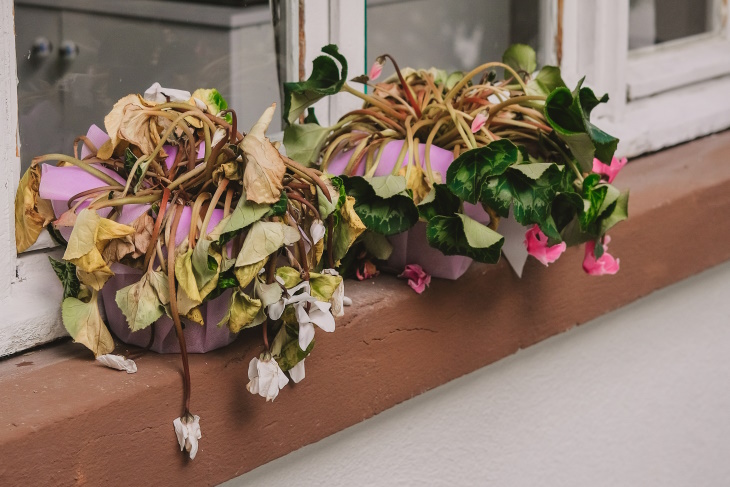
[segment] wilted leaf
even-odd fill
[[[268,260],[268,257],[256,263],[234,268],[234,275],[235,275],[239,285],[242,289],[249,285],[258,274],[265,265]]]
[[[141,127],[141,131],[147,133],[150,137],[149,128],[149,118],[141,114],[141,108],[157,105],[156,103],[145,100],[138,95],[134,94],[130,94],[122,98],[115,103],[110,113],[105,116],[104,121],[106,131],[111,139],[101,146],[96,156],[103,160],[108,160],[112,155],[116,147],[124,140],[128,140],[120,134],[123,125],[134,140],[141,134],[135,134],[132,124],[129,119],[133,116],[142,117],[136,121],[140,124],[144,124],[144,119],[147,119],[147,127]],[[140,147],[144,154],[150,154],[154,148],[154,144],[150,150],[149,148],[150,142],[142,142],[147,151]],[[127,107],[131,107],[131,111],[125,113]],[[159,142],[159,134],[157,132],[156,141]]]
[[[236,206],[232,213],[220,221],[209,235],[211,239],[218,240],[221,235],[232,232],[236,232],[247,227],[260,219],[269,212],[271,206],[267,204],[260,204],[246,200],[245,189],[238,201]]]
[[[265,136],[265,132],[274,116],[275,104],[265,110],[265,111],[239,145],[244,154],[246,162],[243,179],[243,185],[246,191],[246,198],[256,203],[267,204],[273,204],[278,202],[283,188],[282,180],[286,169],[280,154]]]
[[[296,242],[300,239],[300,234],[297,230],[286,224],[281,222],[268,222],[258,221],[252,225],[247,235],[236,261],[236,267],[244,266],[258,263],[283,246],[290,245]]]
[[[62,303],[62,315],[64,326],[75,342],[83,344],[97,356],[112,353],[115,347],[113,339],[102,319],[99,310],[97,300],[98,293],[94,290],[88,303],[73,297],[66,297]]]
[[[355,241],[367,228],[354,209],[355,202],[355,198],[351,196],[347,196],[345,201],[340,210],[341,221],[335,228],[334,241],[334,250],[333,256],[336,263],[343,258],[349,249]]]
[[[189,249],[182,254],[176,256],[175,263],[175,276],[179,286],[190,300],[197,305],[201,303],[202,301],[193,269],[192,257],[194,251],[193,249]]]
[[[40,166],[32,165],[21,178],[15,197],[15,235],[17,252],[22,252],[34,244],[45,226],[49,224],[55,217],[50,201],[41,199],[38,193],[41,175]]]
[[[218,324],[218,328],[227,324],[231,332],[237,333],[243,329],[260,324],[255,319],[259,313],[262,305],[260,300],[252,298],[238,289],[232,293],[229,310],[222,320]]]
[[[302,280],[300,272],[293,268],[288,266],[281,266],[276,269],[276,276],[282,280],[285,288],[290,289],[301,283]]]
[[[527,84],[527,95],[539,95],[546,96],[550,94],[554,89],[564,87],[566,86],[561,76],[560,68],[553,66],[544,66],[540,71],[535,78],[530,80]]]
[[[293,124],[286,127],[284,134],[283,142],[286,149],[286,153],[288,157],[307,166],[317,162],[327,137],[332,130],[330,127],[323,127],[314,123],[306,123],[304,124]]]
[[[192,94],[192,98],[196,98],[204,102],[209,113],[215,115],[228,108],[227,102],[217,89],[214,88],[210,89],[201,89],[203,88],[195,90]],[[232,116],[229,112],[224,118],[228,123],[232,123]]]
[[[284,107],[283,116],[292,125],[306,109],[324,97],[338,93],[346,81],[348,68],[346,59],[340,54],[336,45],[331,44],[322,48],[322,52],[329,56],[319,56],[314,59],[311,75],[306,81],[284,83]],[[340,63],[342,69],[339,69],[334,59]]]
[[[165,311],[165,307],[161,300],[156,288],[163,282],[165,283],[167,301],[169,302],[169,289],[166,276],[161,272],[149,271],[142,276],[138,282],[117,291],[115,299],[118,306],[127,319],[130,329],[136,331],[146,328],[162,316]]]
[[[311,295],[320,301],[329,302],[338,286],[342,281],[342,277],[338,275],[322,274],[311,272],[310,277]]]

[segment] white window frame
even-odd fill
[[[0,209],[0,225],[7,230],[0,233],[0,307],[2,314],[0,321],[0,356],[11,354],[54,339],[66,335],[60,316],[59,303],[63,293],[48,263],[48,254],[58,256],[59,250],[47,252],[33,252],[17,256],[15,249],[14,222],[14,198],[20,175],[17,85],[13,0],[1,0],[0,5],[0,104],[0,156],[2,162],[0,197],[4,203]]]
[[[658,150],[722,130],[730,127],[730,45],[728,39],[727,4],[725,0],[717,0],[713,12],[717,19],[716,32],[629,52],[628,43],[629,0],[553,0],[559,5],[558,28],[562,58],[560,63],[566,82],[575,83],[581,75],[586,75],[586,84],[594,88],[597,93],[608,93],[611,99],[609,104],[596,109],[596,124],[621,140],[617,154],[630,157]]]

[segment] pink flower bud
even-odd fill
[[[623,167],[627,164],[627,158],[618,159],[617,157],[613,157],[610,164],[606,164],[602,162],[598,159],[594,157],[592,172],[598,174],[607,176],[608,180],[608,183],[612,183],[614,179]]]
[[[377,60],[373,63],[368,76],[371,81],[377,79],[381,75],[383,67],[383,64]]]
[[[479,112],[473,120],[471,125],[471,129],[472,133],[477,133],[485,124],[487,120],[487,116],[482,112]]]
[[[423,270],[421,266],[417,264],[410,264],[405,266],[404,271],[397,277],[408,278],[408,284],[416,293],[421,294],[430,284],[431,280],[431,276]]]
[[[608,244],[610,241],[610,237],[606,234],[603,244],[604,251],[600,258],[596,258],[595,253],[595,242],[591,241],[587,242],[585,248],[585,255],[583,263],[583,270],[590,275],[596,276],[605,275],[612,275],[617,273],[619,269],[619,259],[615,258],[608,253]]]

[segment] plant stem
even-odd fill
[[[80,168],[99,179],[113,186],[119,185],[120,183],[107,174],[81,160],[62,154],[48,154],[43,156],[37,157],[32,161],[35,164],[48,161],[60,161],[67,162],[75,166]]]
[[[183,396],[184,412],[188,413],[190,408],[191,384],[189,367],[186,344],[177,304],[177,298],[175,286],[175,245],[174,245],[177,229],[182,213],[183,205],[176,205],[173,218],[170,237],[170,243],[167,247],[168,255],[168,264],[167,268],[168,282],[170,297],[170,310],[175,327],[181,351],[183,367]]]

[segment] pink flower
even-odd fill
[[[417,264],[410,264],[405,266],[404,270],[398,277],[408,278],[408,284],[416,293],[421,294],[430,284],[431,280],[431,276],[423,270],[421,266]]]
[[[487,116],[482,112],[479,112],[473,120],[471,125],[471,129],[472,133],[475,133],[479,131],[485,124],[487,120]]]
[[[612,275],[617,273],[619,269],[619,259],[616,259],[607,252],[609,243],[611,239],[607,234],[604,238],[603,247],[604,251],[600,258],[595,258],[595,242],[591,241],[587,242],[585,248],[585,257],[583,263],[583,270],[590,275],[596,276],[605,275]]]
[[[594,157],[593,163],[593,167],[592,172],[598,174],[603,175],[608,177],[608,183],[612,183],[616,176],[620,171],[627,163],[627,158],[618,159],[617,157],[613,157],[610,165],[605,164],[598,159]]]
[[[555,262],[566,249],[566,243],[564,242],[551,246],[547,246],[548,240],[546,235],[540,230],[538,225],[535,225],[526,232],[524,241],[528,254],[534,257],[546,266],[550,263]]]
[[[370,80],[376,80],[381,75],[384,64],[378,60],[376,60],[373,64],[369,72],[368,76]]]
[[[374,264],[368,260],[362,263],[360,268],[357,269],[356,274],[357,279],[362,281],[376,276],[380,273],[379,272]]]

